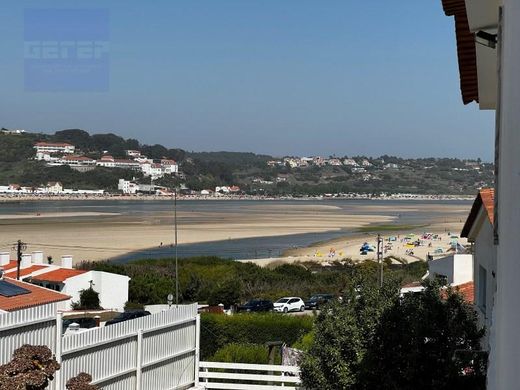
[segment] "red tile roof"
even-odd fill
[[[43,142],[39,142],[34,145],[36,146],[41,146],[58,147],[62,147],[73,146],[73,145],[66,143],[53,143]]]
[[[476,46],[474,34],[470,30],[468,22],[465,0],[442,0],[442,4],[444,11],[447,16],[454,16],[455,24],[460,80],[460,86],[462,95],[463,103],[467,104],[473,101],[478,103],[479,99],[478,90],[478,82],[476,58]]]
[[[489,220],[492,225],[494,222],[494,189],[490,188],[485,189],[481,189],[474,202],[472,208],[468,217],[465,223],[461,233],[461,237],[467,238],[477,218],[482,206],[484,206]]]
[[[52,271],[33,277],[33,280],[41,281],[54,282],[58,282],[60,283],[71,277],[72,277],[86,273],[87,271],[83,270],[71,269],[62,269],[64,268]]]
[[[68,300],[70,297],[66,295],[44,288],[31,284],[7,278],[5,280],[13,284],[23,288],[29,291],[29,293],[11,297],[5,297],[0,294],[0,310],[7,311],[14,311],[36,306]]]
[[[11,260],[7,265],[1,266],[4,270],[5,271],[12,270],[10,269],[16,268],[17,264],[17,261],[15,260]]]
[[[26,276],[33,273],[34,272],[48,267],[44,265],[32,265],[32,266],[20,270],[20,275],[21,277]],[[17,271],[15,267],[13,270],[11,270],[4,275],[7,277],[14,278],[14,280],[17,276]]]
[[[460,285],[454,286],[454,290],[461,294],[465,301],[472,304],[475,302],[474,286],[474,282],[472,281]]]

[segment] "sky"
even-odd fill
[[[444,16],[440,0],[361,1],[345,0],[95,0],[81,1],[40,0],[34,1],[4,0],[0,9],[0,127],[47,132],[78,127],[93,133],[111,132],[146,143],[197,151],[248,151],[278,156],[291,155],[395,155],[405,157],[448,157],[492,159],[494,138],[494,112],[480,111],[475,104],[463,106],[460,95],[453,18]],[[42,47],[49,41],[54,45],[76,44],[57,60]]]

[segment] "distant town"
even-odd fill
[[[475,160],[439,158],[405,159],[393,156],[370,157],[366,156],[288,156],[277,158],[271,156],[236,152],[189,152],[179,149],[169,149],[161,145],[142,145],[137,140],[125,139],[114,134],[90,134],[86,131],[75,129],[59,131],[54,134],[33,133],[20,129],[11,130],[3,128],[1,134],[0,166],[4,168],[0,178],[0,195],[4,197],[31,196],[170,196],[176,193],[180,196],[195,198],[262,198],[313,197],[421,199],[458,198],[473,195],[477,190],[493,185],[494,169],[493,164]]]

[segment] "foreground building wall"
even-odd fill
[[[518,332],[520,321],[520,305],[518,299],[520,292],[520,255],[518,242],[520,231],[520,208],[518,202],[518,195],[520,188],[520,58],[520,2],[516,0],[503,0],[502,36],[500,42],[501,50],[499,80],[499,103],[497,109],[497,122],[499,126],[499,161],[497,194],[498,198],[498,234],[499,242],[497,250],[497,290],[494,327],[491,331],[491,344],[490,365],[488,375],[488,389],[517,389],[520,382],[520,338]]]

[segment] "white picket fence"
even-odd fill
[[[14,350],[24,344],[42,345],[46,345],[55,353],[56,339],[57,319],[56,315],[57,309],[57,303],[53,303],[8,313],[0,314],[0,364],[4,364],[10,360]]]
[[[41,345],[49,346],[61,364],[61,368],[52,384],[54,390],[64,390],[66,380],[82,372],[87,372],[93,376],[93,383],[97,384],[104,390],[169,390],[190,388],[198,383],[199,339],[199,317],[197,313],[197,304],[181,306],[167,311],[133,320],[69,335],[62,336],[62,323],[60,315],[56,316],[56,306],[50,305],[0,315],[0,364],[9,361],[13,350],[24,344]]]
[[[257,364],[221,363],[219,362],[199,362],[200,371],[199,376],[200,380],[199,384],[199,388],[204,389],[214,389],[255,390],[296,390],[299,388],[300,384],[299,368],[294,366],[269,365]]]

